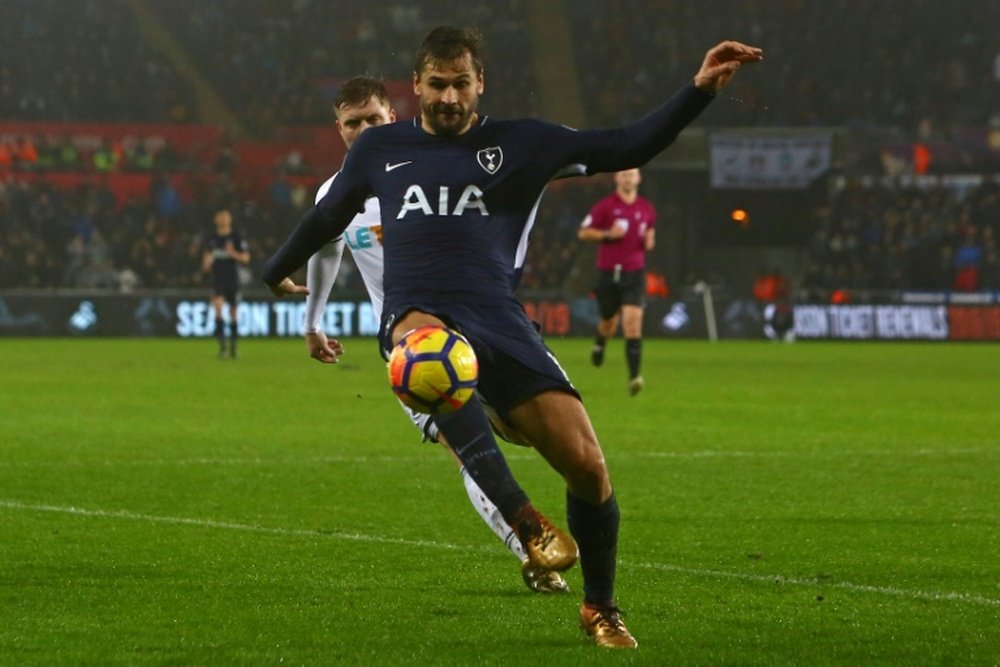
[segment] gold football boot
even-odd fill
[[[580,625],[586,634],[594,639],[597,646],[607,648],[637,648],[638,643],[625,626],[622,620],[622,611],[614,606],[601,606],[584,603],[580,609]]]
[[[557,572],[538,567],[532,564],[530,560],[525,560],[522,565],[522,577],[527,587],[534,592],[539,593],[564,593],[569,591],[569,585],[562,576]]]
[[[558,572],[565,571],[574,565],[578,559],[579,553],[577,545],[571,536],[556,526],[530,504],[521,509],[513,527],[532,565],[541,569]]]

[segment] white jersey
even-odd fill
[[[350,250],[355,263],[360,272],[372,305],[376,321],[380,321],[384,299],[383,276],[384,255],[381,240],[381,222],[378,198],[371,197],[366,201],[364,210],[355,216],[340,238],[330,241],[329,247],[312,258],[309,263],[309,280],[310,292],[306,301],[306,327],[309,332],[318,331],[321,327],[323,310],[331,291],[339,269],[340,256],[344,245]],[[335,178],[336,174],[324,182],[317,192],[315,201],[319,201],[326,194]]]
[[[336,278],[345,244],[350,250],[366,287],[376,320],[380,321],[384,299],[383,276],[384,255],[381,239],[380,205],[377,198],[371,197],[366,201],[364,210],[355,216],[341,236],[333,240],[308,260],[308,283],[310,291],[306,299],[306,332],[313,333],[322,330],[322,321],[324,310]],[[422,432],[425,440],[437,441],[437,429],[427,414],[418,413],[399,403],[410,419]],[[336,177],[335,174],[318,189],[316,196],[317,203],[324,196]]]

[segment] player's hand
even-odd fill
[[[309,356],[323,363],[333,364],[339,362],[339,357],[343,352],[343,348],[339,341],[335,339],[331,341],[327,337],[324,332],[320,331],[315,333],[309,333],[305,334]]]
[[[717,93],[726,85],[743,63],[756,62],[763,60],[763,50],[757,47],[753,47],[734,41],[724,41],[711,49],[707,52],[700,70],[694,77],[694,83],[697,88],[711,94]]]
[[[291,278],[285,277],[279,284],[272,286],[268,286],[274,296],[280,298],[288,294],[300,294],[307,295],[310,293],[308,287],[294,283]]]
[[[619,240],[625,236],[627,229],[627,224],[622,224],[616,221],[607,231],[606,240]]]

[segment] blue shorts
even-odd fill
[[[551,351],[546,346],[535,324],[528,318],[520,304],[513,299],[506,304],[487,307],[477,307],[461,304],[433,305],[416,303],[403,305],[383,314],[380,343],[383,350],[391,350],[391,324],[410,311],[417,310],[435,316],[466,337],[476,354],[479,366],[478,392],[496,411],[501,418],[508,420],[511,409],[537,395],[550,390],[559,390],[579,398],[579,394]]]

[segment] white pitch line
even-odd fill
[[[20,468],[43,467],[75,467],[98,466],[109,467],[120,466],[143,467],[171,466],[178,467],[203,466],[282,466],[328,464],[410,463],[432,460],[437,461],[437,457],[430,457],[426,455],[406,456],[390,456],[330,456],[281,459],[253,458],[207,458],[173,459],[100,460],[92,461],[81,460],[73,461],[18,461],[0,462],[0,467]],[[529,459],[538,457],[523,454],[505,455],[508,460]]]
[[[0,468],[115,466],[148,467],[165,466],[185,467],[196,466],[272,466],[330,464],[407,463],[431,460],[426,455],[403,456],[385,455],[381,456],[333,456],[275,459],[255,457],[247,458],[210,458],[204,457],[185,459],[91,460],[27,461],[0,461]],[[957,456],[986,453],[992,453],[992,450],[976,448],[957,449],[897,451],[889,450],[833,451],[829,450],[797,452],[781,451],[701,450],[691,451],[659,451],[636,453],[612,453],[611,460],[650,459],[768,458],[841,459],[846,456],[908,456],[912,457]],[[507,460],[534,460],[536,455],[516,452],[504,452]]]
[[[400,545],[464,551],[469,550],[477,550],[488,551],[485,547],[467,546],[424,540],[417,540],[311,529],[296,529],[268,527],[207,519],[162,516],[139,513],[123,510],[95,510],[69,506],[59,506],[21,503],[16,501],[0,500],[0,508],[29,511],[56,513],[99,518],[114,518],[157,523],[223,529],[286,536],[330,538],[349,541]]]
[[[329,532],[311,529],[296,529],[268,527],[214,520],[152,515],[122,510],[96,510],[67,506],[32,504],[9,500],[0,500],[0,507],[15,510],[56,513],[99,518],[113,518],[167,524],[231,530],[287,536],[328,538],[348,541],[396,545],[460,551],[492,552],[496,550],[483,546],[463,545],[425,540],[415,540],[335,531]],[[671,572],[709,578],[730,579],[794,586],[830,588],[936,602],[960,602],[979,606],[1000,607],[1000,599],[973,594],[953,592],[932,592],[900,588],[776,575],[754,574],[688,567],[659,563],[620,561],[622,566]]]
[[[706,577],[735,579],[748,581],[781,584],[786,585],[831,588],[931,601],[955,601],[984,606],[1000,607],[1000,600],[979,595],[953,592],[931,592],[891,587],[821,580],[816,578],[802,578],[777,575],[754,574],[695,568],[655,563],[628,563],[634,567],[667,571]]]

